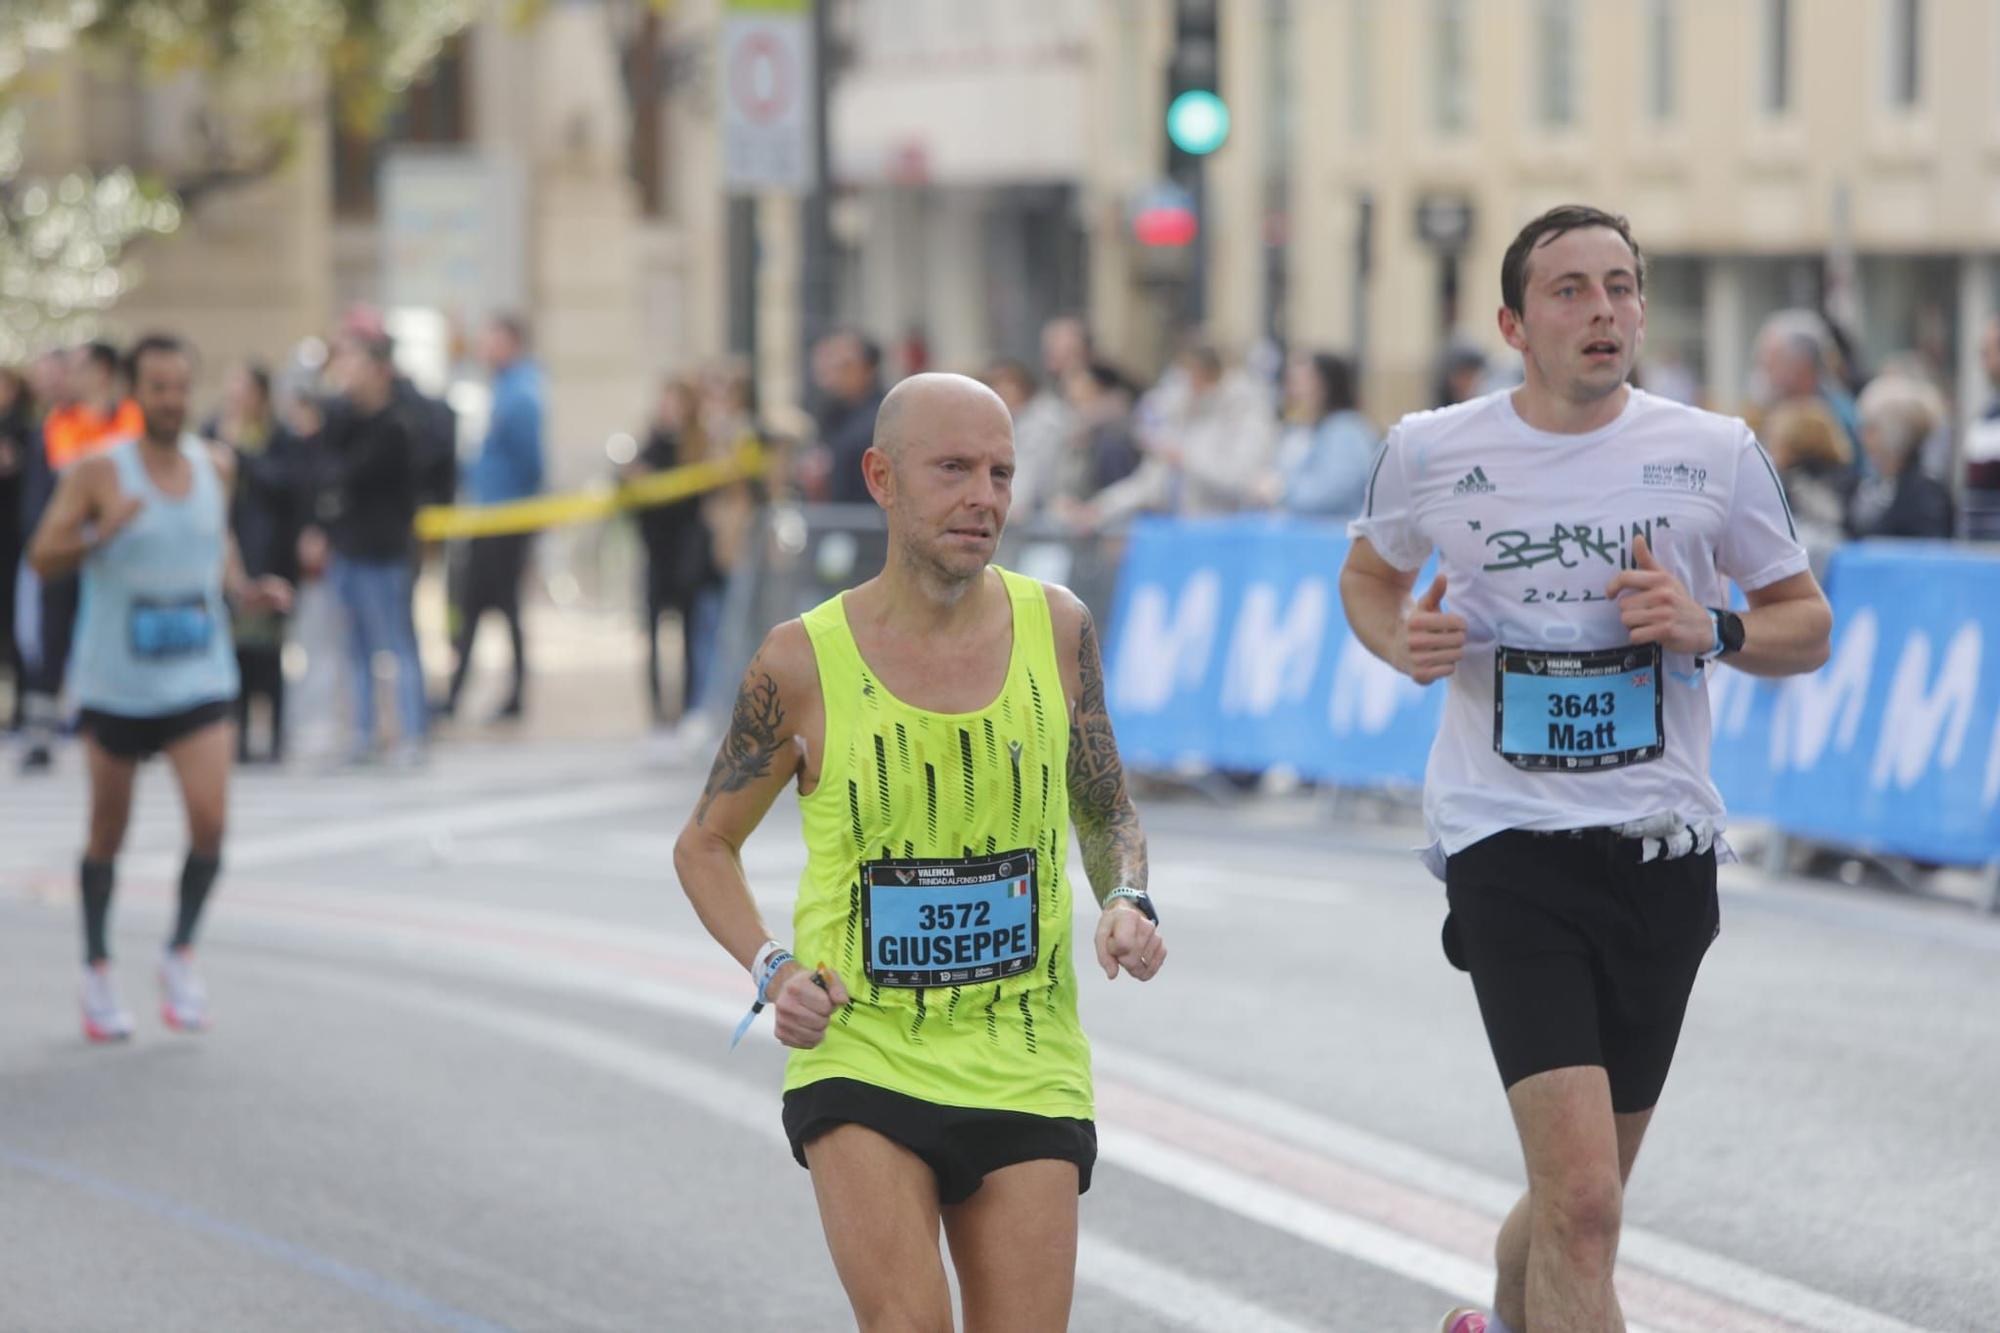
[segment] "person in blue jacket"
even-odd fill
[[[486,437],[467,478],[468,499],[476,505],[495,505],[529,498],[541,492],[544,482],[544,386],[541,368],[529,357],[529,328],[518,316],[502,314],[489,321],[482,339],[481,354],[493,376],[492,412]],[[506,621],[512,648],[513,671],[510,694],[494,720],[518,719],[523,713],[526,658],[519,596],[533,545],[531,532],[473,538],[469,544],[460,619],[454,644],[456,661],[442,713],[454,714],[467,676],[476,629],[487,611],[497,611]]]

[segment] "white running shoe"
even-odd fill
[[[112,980],[108,962],[85,966],[81,994],[82,1020],[86,1039],[97,1044],[128,1039],[133,1032],[133,1019],[120,1002]]]
[[[191,955],[187,951],[170,949],[163,954],[159,971],[162,993],[162,1019],[171,1030],[196,1033],[208,1027],[208,1010],[205,986],[193,966]]]

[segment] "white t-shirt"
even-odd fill
[[[1657,669],[1634,652],[1606,585],[1630,562],[1631,537],[1645,532],[1656,557],[1706,606],[1728,605],[1724,576],[1751,591],[1808,569],[1774,468],[1744,421],[1688,407],[1635,389],[1617,420],[1588,434],[1551,434],[1526,425],[1505,391],[1402,419],[1377,455],[1364,513],[1348,529],[1400,570],[1415,571],[1436,550],[1448,585],[1443,608],[1467,619],[1466,654],[1449,679],[1442,724],[1429,757],[1424,802],[1433,863],[1501,830],[1600,827],[1666,814],[1722,825],[1723,803],[1709,776],[1711,720],[1704,672],[1694,656],[1665,651]],[[1496,655],[1504,646],[1508,671],[1506,686],[1496,687]],[[1579,669],[1607,673],[1548,684]]]

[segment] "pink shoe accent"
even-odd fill
[[[1470,1309],[1458,1309],[1448,1314],[1440,1333],[1487,1333],[1488,1327],[1487,1315],[1479,1311]]]

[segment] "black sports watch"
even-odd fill
[[[1159,916],[1148,892],[1126,886],[1119,886],[1106,896],[1104,905],[1108,907],[1113,900],[1128,901],[1151,922],[1157,926],[1159,922]]]
[[[1711,607],[1709,611],[1715,625],[1716,633],[1715,644],[1704,657],[1708,660],[1716,660],[1741,650],[1745,643],[1745,630],[1741,615],[1728,609]]]

